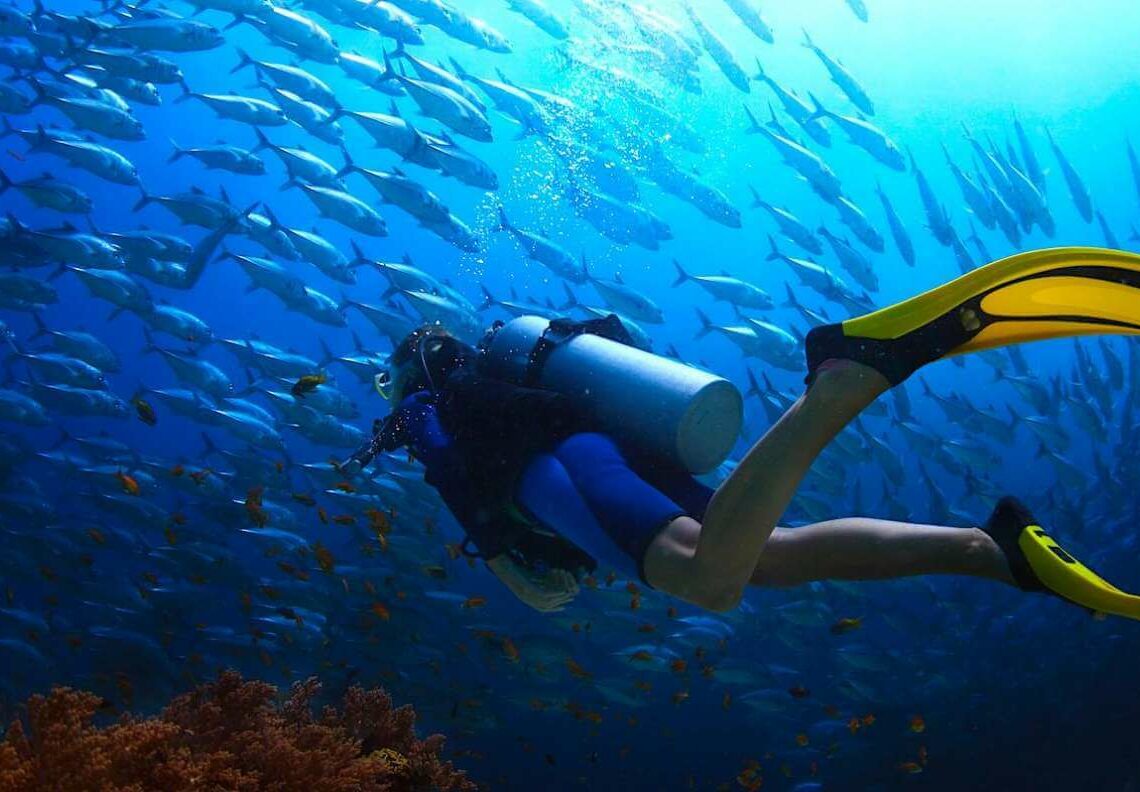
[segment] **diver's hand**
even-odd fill
[[[579,593],[579,587],[573,575],[567,571],[558,569],[551,570],[545,573],[537,573],[517,563],[505,554],[488,561],[488,565],[494,574],[524,603],[541,612],[552,612],[561,611]]]

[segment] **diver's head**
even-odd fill
[[[450,375],[474,355],[474,349],[451,335],[441,324],[427,324],[413,331],[398,344],[390,356],[387,370],[375,376],[375,385],[379,393],[393,403],[398,403],[410,394],[425,390],[436,391]]]

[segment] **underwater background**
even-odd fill
[[[1140,775],[1135,668],[1140,636],[1131,623],[976,579],[940,577],[751,590],[736,612],[711,616],[600,569],[563,613],[535,614],[455,550],[463,536],[406,454],[387,455],[366,478],[346,482],[329,461],[346,458],[388,408],[371,383],[395,340],[424,320],[440,319],[471,337],[516,312],[631,310],[614,295],[613,277],[661,310],[624,318],[653,349],[724,375],[749,395],[737,459],[803,388],[802,337],[816,320],[838,321],[933,287],[994,258],[1047,245],[1135,245],[1140,177],[1128,145],[1140,97],[1134,57],[1140,14],[1127,2],[761,2],[764,27],[734,12],[756,3],[581,0],[396,1],[364,9],[354,0],[303,0],[286,16],[255,0],[155,0],[138,6],[56,1],[1,11],[4,112],[0,329],[8,343],[0,393],[0,712],[7,723],[27,696],[60,683],[99,692],[119,710],[147,712],[226,667],[284,686],[316,674],[330,691],[378,684],[417,709],[420,730],[447,735],[446,755],[488,789],[522,789],[867,789],[1134,790]],[[935,364],[883,398],[823,453],[782,523],[792,525],[851,514],[977,526],[1003,493],[1018,495],[1069,549],[1122,588],[1136,588],[1137,436],[1132,418],[1140,356],[1128,338],[1049,342]],[[727,274],[765,290],[772,307],[739,311],[691,281],[678,284],[675,261],[691,276]],[[440,64],[484,106],[490,141],[456,115],[454,93],[425,107],[435,76],[423,64]],[[340,172],[346,155],[359,167],[403,175],[435,194],[384,201],[366,175]],[[558,273],[527,256],[519,230],[542,236],[589,270]],[[850,202],[846,221],[803,175],[824,161]],[[1003,181],[1015,172],[1033,184],[1049,222]],[[304,189],[344,190],[384,217],[385,235],[357,205]],[[290,394],[295,380],[322,371],[329,378],[307,397]],[[327,88],[268,65],[235,68],[245,53],[257,62],[303,68]],[[772,250],[831,272],[827,289]],[[371,263],[407,258],[419,286]],[[744,351],[720,328],[745,326],[757,342]],[[401,38],[408,55],[385,78],[383,60]],[[861,119],[873,126],[860,147],[844,131]],[[352,72],[338,50],[374,60]],[[272,103],[234,108],[230,93]],[[903,230],[892,234],[882,190]],[[137,39],[109,29],[138,22]],[[832,115],[811,119],[813,96]]]

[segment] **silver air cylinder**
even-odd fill
[[[601,421],[604,429],[616,439],[671,459],[694,474],[710,472],[727,458],[742,427],[743,397],[732,383],[709,373],[596,335],[580,334],[555,346],[543,365],[537,385],[574,398],[589,406]],[[524,382],[531,354],[550,322],[539,316],[523,316],[507,323],[496,332],[485,356],[488,375],[517,383]]]

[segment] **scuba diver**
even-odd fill
[[[1140,598],[1118,590],[1082,565],[1049,537],[1025,506],[1012,497],[1002,498],[982,526],[961,528],[845,517],[794,528],[776,526],[814,459],[841,430],[879,396],[928,363],[950,356],[1039,339],[1100,333],[1140,334],[1140,255],[1092,248],[1060,248],[1020,254],[992,263],[926,293],[865,316],[815,328],[806,336],[807,390],[750,449],[715,490],[692,475],[712,470],[728,455],[740,429],[740,393],[718,377],[631,347],[616,316],[584,322],[526,317],[495,325],[477,348],[464,344],[438,325],[419,328],[397,346],[376,386],[397,406],[353,460],[364,466],[379,452],[406,446],[425,466],[425,481],[434,486],[492,572],[521,600],[540,611],[560,610],[578,591],[577,576],[597,562],[704,609],[721,612],[735,608],[749,585],[786,587],[825,579],[866,580],[929,574],[960,574],[996,580],[1024,590],[1052,594],[1090,610],[1140,619]]]

